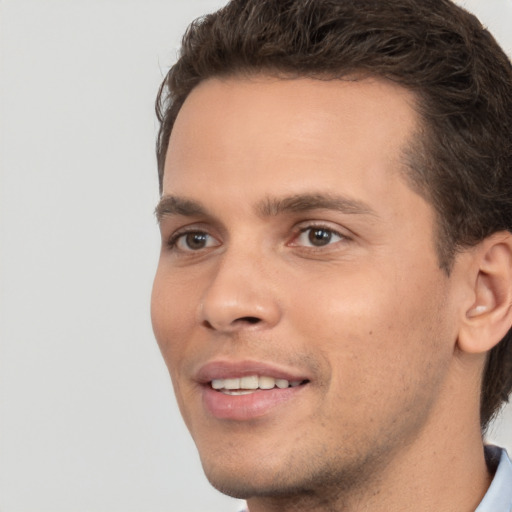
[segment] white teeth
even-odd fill
[[[275,383],[278,388],[283,389],[289,387],[289,383],[287,380],[283,379],[276,379]]]
[[[230,378],[228,379],[224,379],[224,383],[223,387],[226,389],[231,389],[229,390],[236,389],[240,389],[240,379],[238,378]]]
[[[216,379],[212,380],[211,383],[212,388],[216,390],[221,390],[227,394],[234,395],[248,394],[257,389],[267,390],[272,389],[275,387],[282,389],[299,386],[303,381],[289,381],[285,379],[278,379],[268,376],[262,376],[252,375],[239,378]]]
[[[213,389],[222,389],[224,386],[224,380],[222,379],[214,379],[213,381],[212,379],[211,385]]]
[[[271,377],[261,376],[259,378],[259,388],[262,389],[272,389],[275,385],[275,379]]]
[[[245,376],[240,379],[240,388],[242,389],[251,390],[258,389],[259,385],[259,380],[258,376]]]

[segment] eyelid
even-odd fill
[[[344,227],[332,222],[323,220],[308,220],[298,223],[295,227],[297,233],[301,233],[310,229],[325,229],[337,234],[345,238],[352,238],[351,231]]]

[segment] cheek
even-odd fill
[[[195,303],[192,298],[187,295],[186,290],[194,287],[180,287],[166,272],[159,268],[154,281],[151,299],[151,317],[154,334],[170,375],[179,408],[187,426],[189,426],[187,408],[183,406],[187,401],[186,390],[180,386],[181,379],[179,377],[180,372],[187,357],[187,352],[190,348],[187,335],[193,327],[192,322],[194,315],[192,310]]]
[[[364,272],[353,271],[328,280],[321,280],[323,286],[309,286],[309,293],[294,302],[294,315],[296,324],[312,345],[330,360],[334,379],[352,387],[372,385],[377,388],[391,379],[401,379],[404,383],[415,380],[419,371],[435,360],[449,358],[451,347],[447,342],[450,334],[443,325],[447,324],[443,305],[446,286],[442,277],[437,278],[431,271],[429,281],[418,274],[369,271],[367,267]]]
[[[192,308],[195,303],[192,296],[194,287],[182,287],[159,267],[154,281],[151,299],[151,317],[154,334],[166,363],[171,373],[173,368],[183,356],[186,338],[185,334],[192,326],[194,315]]]

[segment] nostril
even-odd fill
[[[208,329],[214,329],[213,325],[207,320],[204,320],[202,324],[202,325]]]
[[[208,320],[203,320],[202,325],[208,329],[218,330],[222,330],[225,328],[231,329],[232,328],[236,328],[236,326],[240,327],[244,325],[253,325],[258,324],[262,320],[257,317],[248,316],[240,317],[235,319],[230,325],[230,327],[223,327],[214,323],[213,323]]]
[[[261,321],[261,319],[256,317],[248,316],[244,317],[242,317],[236,320],[240,322],[245,322],[251,324],[255,324]]]

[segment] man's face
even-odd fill
[[[409,447],[432,436],[446,390],[457,333],[452,280],[440,270],[435,250],[435,222],[433,208],[407,186],[402,154],[418,124],[412,95],[398,86],[376,80],[348,81],[288,80],[258,77],[207,80],[190,93],[175,123],[166,159],[162,202],[160,206],[162,249],[152,297],[152,317],[155,334],[171,375],[180,409],[198,448],[208,479],[223,492],[242,497],[286,494],[342,482],[349,486],[369,477]]]

